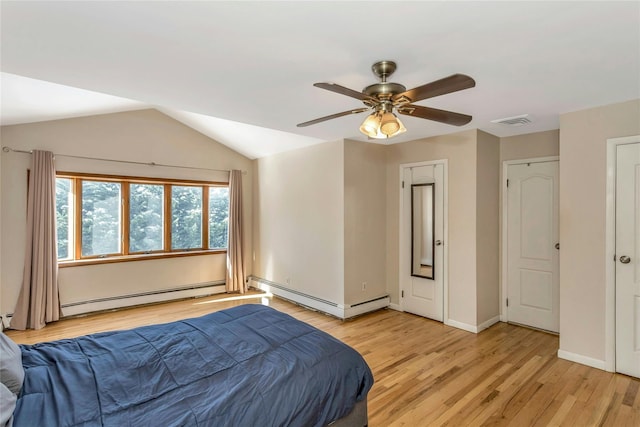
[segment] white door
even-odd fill
[[[640,377],[640,222],[640,144],[617,145],[616,162],[616,276],[616,371],[636,377]]]
[[[558,230],[558,184],[559,162],[555,161],[509,165],[507,171],[508,186],[507,191],[507,317],[508,321],[555,332],[559,332],[559,253]]]
[[[401,250],[401,296],[402,310],[443,322],[444,292],[444,230],[444,164],[438,163],[421,166],[403,168],[403,183],[402,196],[403,208]],[[429,190],[423,193],[429,195],[429,199],[415,197],[422,188]],[[419,234],[430,243],[418,239]]]

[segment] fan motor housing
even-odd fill
[[[406,91],[406,86],[396,83],[385,82],[383,83],[379,83],[373,84],[368,86],[363,89],[363,93],[370,97],[381,98],[389,98],[389,97]]]

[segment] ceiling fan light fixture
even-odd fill
[[[392,133],[386,134],[382,127],[381,128],[379,132],[382,136],[378,138],[391,138],[396,136],[407,131],[400,119],[394,116],[395,120],[395,123],[397,123],[397,129]]]
[[[360,132],[367,136],[371,138],[376,138],[376,136],[379,132],[381,117],[378,112],[374,112],[366,118],[360,127]]]
[[[396,136],[407,131],[400,119],[396,117],[396,120],[399,126],[399,128],[396,132],[388,136],[391,137]]]
[[[388,112],[383,114],[381,121],[380,128],[381,132],[389,137],[396,134],[401,128],[401,124],[396,116],[392,112]]]
[[[366,118],[360,127],[360,131],[365,135],[373,139],[387,139],[400,134],[406,131],[406,129],[400,120],[392,113],[374,112]]]

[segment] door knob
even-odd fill
[[[440,240],[436,240],[435,243],[436,246],[438,246],[442,245],[442,241]]]
[[[621,256],[620,258],[620,262],[624,264],[626,264],[630,263],[631,260],[629,256]]]
[[[555,247],[558,251],[560,249],[560,245],[561,244],[557,243],[556,242]]]

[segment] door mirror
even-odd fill
[[[411,190],[411,213],[412,211],[411,228],[412,259],[411,272],[412,276],[434,279],[435,275],[434,266],[434,226],[435,198],[434,183],[427,184],[413,184]]]

